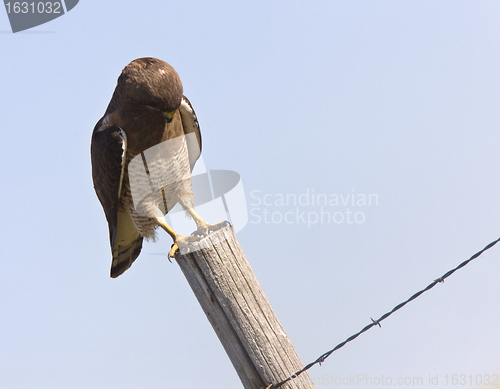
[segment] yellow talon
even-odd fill
[[[183,250],[182,254],[189,252],[189,244],[198,240],[199,240],[198,236],[185,236],[176,234],[174,240],[174,244],[173,244],[171,249],[168,254],[168,258],[170,261],[170,258],[175,258],[175,256],[176,252],[182,248],[182,249],[186,249],[186,251]]]
[[[212,225],[201,219],[192,208],[186,210],[193,216],[198,228],[191,236],[184,236],[176,233],[167,223],[164,217],[157,218],[158,225],[168,233],[173,238],[174,242],[168,254],[169,261],[171,262],[171,258],[175,258],[176,252],[181,249],[186,249],[189,253],[189,243],[194,242],[200,239],[200,237],[208,235],[209,233],[220,229],[230,224],[226,221],[225,221]]]
[[[187,208],[186,210],[194,219],[197,226],[197,230],[191,235],[206,236],[210,233],[218,230],[230,224],[226,221],[215,224],[210,224],[205,221],[191,208]]]
[[[175,254],[179,248],[177,242],[174,242],[171,249],[168,254],[168,259],[171,263],[171,258],[174,258],[175,256]]]

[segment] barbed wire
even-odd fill
[[[354,340],[360,335],[375,326],[381,327],[380,322],[384,320],[398,310],[427,291],[433,288],[436,284],[444,282],[444,280],[450,276],[456,271],[463,267],[499,242],[500,238],[498,238],[473,255],[471,257],[460,264],[440,277],[436,279],[425,288],[419,291],[403,302],[394,307],[392,310],[386,313],[376,320],[371,318],[372,323],[369,324],[361,330],[340,343],[331,350],[323,354],[317,359],[306,366],[278,384],[270,385],[265,389],[275,389],[295,378],[315,365],[323,363],[332,353],[341,348],[346,344]]]

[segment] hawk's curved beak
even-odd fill
[[[171,122],[174,116],[176,111],[171,111],[173,112],[167,112],[169,113],[162,112],[164,117],[165,117],[166,122],[169,123]]]

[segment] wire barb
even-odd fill
[[[310,363],[300,370],[283,381],[270,387],[266,388],[267,389],[271,388],[276,389],[282,386],[282,385],[295,378],[302,373],[309,369],[314,365],[323,363],[331,354],[342,347],[347,343],[355,339],[364,332],[377,325],[381,327],[380,322],[384,320],[388,317],[411,301],[415,299],[425,292],[433,288],[438,283],[443,283],[445,279],[452,275],[456,271],[463,267],[497,244],[500,240],[499,238],[490,243],[481,250],[470,257],[468,260],[464,261],[456,267],[435,280],[425,288],[416,293],[406,300],[395,307],[390,311],[381,316],[377,321],[371,318],[372,322],[357,333],[351,336],[344,341],[340,343],[331,350],[325,353],[313,362]]]
[[[378,320],[374,320],[372,317],[371,319],[375,326],[376,325],[378,325],[381,329],[381,325],[379,321]]]

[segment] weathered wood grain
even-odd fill
[[[245,389],[264,389],[270,385],[280,382],[304,367],[291,341],[285,333],[249,264],[232,230],[231,226],[227,226],[192,244],[191,252],[183,255],[177,253],[176,260],[189,283],[208,319],[213,327],[241,380]],[[295,388],[308,389],[315,388],[306,372],[299,377],[285,384],[281,388],[286,389]]]

